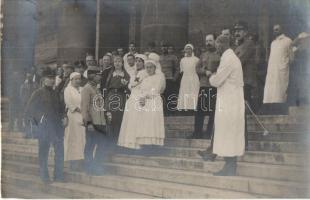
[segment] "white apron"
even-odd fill
[[[266,79],[264,91],[264,96],[263,103],[282,103],[286,102],[287,96],[287,91],[289,80],[289,53],[290,49],[291,39],[282,34],[272,42],[271,46],[271,50],[269,59]]]
[[[177,107],[178,110],[195,110],[197,106],[199,90],[200,89],[200,85],[199,78],[196,72],[196,66],[199,60],[197,57],[193,56],[191,57],[185,57],[181,59],[180,66],[180,71],[184,73],[183,74],[180,86],[178,102]]]
[[[160,96],[160,92],[164,84],[161,74],[157,74],[150,77],[144,78],[141,84],[133,88],[129,99],[127,100],[118,142],[119,146],[136,149],[140,149],[142,145],[152,144],[157,145],[163,145],[164,139],[164,122],[163,107],[162,100]],[[140,106],[139,101],[140,97],[144,97],[149,94],[151,98],[147,100],[145,106]]]
[[[65,127],[64,144],[64,159],[65,161],[72,160],[77,160],[84,159],[84,149],[86,141],[85,134],[85,127],[81,125],[83,122],[81,113],[77,112],[72,112],[77,108],[81,108],[81,95],[79,91],[70,85],[72,84],[70,82],[66,88],[65,87],[64,94],[64,98],[66,105],[68,109],[67,115],[68,117],[68,124],[66,128]]]

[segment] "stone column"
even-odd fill
[[[64,61],[73,62],[77,60],[84,60],[87,53],[91,53],[94,55],[95,51],[96,31],[96,1],[74,0],[67,0],[61,2],[60,11],[60,16],[58,26],[58,64],[62,64]]]
[[[146,47],[148,43],[154,41],[158,47],[162,41],[166,41],[173,44],[178,48],[182,48],[187,41],[188,25],[188,0],[141,0],[141,43],[142,51]]]
[[[258,28],[259,42],[263,46],[265,53],[265,57],[264,59],[267,63],[268,59],[267,61],[269,55],[270,37],[270,20],[269,9],[268,0],[262,0],[260,6],[259,4],[259,9]]]

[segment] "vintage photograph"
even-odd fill
[[[1,90],[1,198],[41,199],[231,199],[278,198],[310,198],[310,11],[310,0],[0,0]]]

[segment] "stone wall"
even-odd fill
[[[67,0],[61,2],[59,17],[58,28],[58,52],[57,61],[59,65],[66,61],[71,62],[78,60],[84,60],[86,53],[90,53],[94,54],[95,49],[96,23],[96,0]]]
[[[58,28],[58,21],[59,17],[60,1],[56,0],[51,0],[47,1],[37,0],[37,22],[38,20],[37,29],[36,39],[35,54],[35,61],[36,65],[41,64],[47,64],[56,63],[57,58],[58,46],[58,40],[57,36]]]
[[[141,45],[142,49],[145,49],[149,42],[155,42],[158,47],[163,42],[168,42],[173,44],[178,48],[183,48],[188,39],[188,0],[156,0],[152,1],[146,0],[141,0]]]
[[[189,0],[189,39],[194,45],[199,46],[204,45],[204,38],[207,33],[215,33],[219,34],[223,27],[227,27],[231,28],[236,21],[240,19],[248,22],[249,26],[249,31],[258,33],[261,38],[259,39],[266,49],[268,47],[272,39],[272,25],[275,23],[279,23],[283,25],[286,30],[288,36],[292,37],[296,37],[297,33],[301,32],[302,28],[306,26],[309,15],[310,3],[306,0],[295,1],[289,0],[258,0]]]
[[[249,23],[249,27],[251,31],[257,31],[258,27],[257,21],[259,8],[259,1],[253,0],[190,0],[189,3],[189,39],[195,46],[199,46],[204,45],[204,38],[207,33],[220,33],[223,27],[227,27],[231,28],[235,22],[239,19],[245,20]]]
[[[34,59],[33,61],[35,39],[36,27],[36,5],[35,1],[29,0],[28,1],[22,0],[10,0],[4,2],[4,17],[3,21],[4,25],[3,29],[2,54],[1,63],[2,68],[1,71],[2,85],[6,86],[3,90],[3,94],[10,92],[16,92],[16,88],[12,86],[18,84],[22,83],[23,75],[22,77],[24,71],[30,69],[33,65]],[[12,77],[13,72],[19,75],[18,80]]]
[[[114,50],[118,47],[128,48],[129,37],[130,9],[131,1],[127,0],[101,0],[100,11],[101,12],[100,19],[99,53],[99,56],[102,57],[106,52]]]

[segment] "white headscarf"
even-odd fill
[[[145,62],[147,59],[147,57],[143,54],[138,54],[134,56],[136,57],[134,58],[140,58],[141,59]]]
[[[148,63],[152,63],[157,69],[158,66],[156,65],[158,65],[156,61],[149,59],[145,61],[145,65]]]
[[[81,74],[77,72],[72,72],[70,75],[70,81],[76,76],[81,76]]]
[[[145,61],[145,64],[150,63],[154,64],[156,67],[156,72],[155,70],[156,76],[157,74],[160,78],[161,82],[160,91],[160,93],[163,93],[166,87],[166,83],[165,76],[161,70],[161,66],[159,62],[159,57],[158,55],[158,60],[156,55],[155,53],[153,57],[151,53],[149,56],[149,59]]]
[[[159,62],[160,58],[160,56],[155,53],[151,53],[148,55],[148,59],[155,60],[153,61]]]
[[[81,87],[77,88],[73,87],[72,83],[72,79],[77,76],[80,76],[81,78],[81,74],[77,72],[72,72],[70,75],[69,80],[70,80],[68,84],[65,89],[66,90],[72,91],[72,90],[76,91],[77,90],[80,94]]]
[[[186,44],[184,48],[184,52],[185,50],[185,49],[189,47],[190,48],[192,49],[192,53],[191,57],[194,57],[195,56],[194,51],[194,46],[193,45],[189,43],[190,44]],[[185,55],[183,56],[186,56],[186,52]]]
[[[158,73],[162,72],[161,67],[159,60],[160,60],[160,56],[159,56],[155,53],[151,53],[148,55],[148,59],[154,61],[156,68],[156,73]]]

